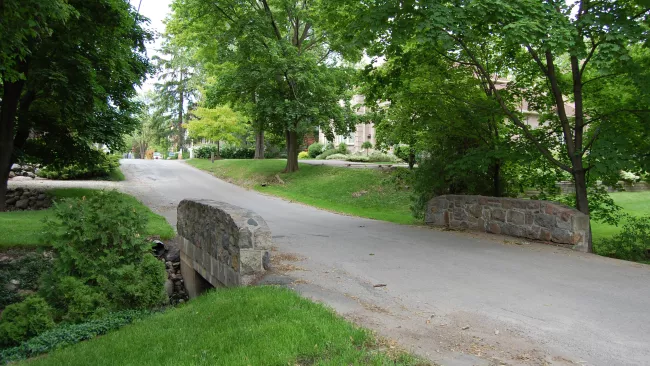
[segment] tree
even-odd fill
[[[175,28],[183,39],[201,43],[199,54],[216,65],[222,73],[216,73],[215,78],[235,81],[219,85],[231,88],[229,94],[233,105],[251,104],[251,117],[255,122],[277,134],[284,135],[287,143],[287,159],[286,172],[298,171],[298,152],[301,135],[317,126],[323,128],[331,136],[334,130],[347,133],[355,126],[356,117],[347,104],[341,106],[340,101],[350,99],[346,94],[350,89],[350,70],[336,65],[337,54],[331,46],[336,41],[319,26],[320,12],[320,1],[314,0],[241,1],[235,0],[212,2],[201,0],[176,0],[173,5]]]
[[[158,77],[159,83],[155,83],[156,96],[155,103],[157,107],[157,114],[172,121],[172,128],[175,132],[173,139],[176,145],[176,149],[180,150],[185,145],[185,130],[183,126],[188,120],[186,111],[188,107],[198,96],[197,75],[192,56],[192,50],[179,44],[173,37],[166,35],[166,41],[160,51],[163,56],[154,56],[153,59],[160,73]]]
[[[203,138],[217,143],[217,157],[220,157],[220,142],[225,141],[231,143],[236,143],[240,141],[235,135],[245,133],[245,119],[238,113],[226,106],[223,106],[212,109],[204,108],[200,107],[194,112],[198,119],[192,121],[186,126],[191,137],[196,138]]]
[[[150,68],[145,55],[145,43],[152,36],[141,27],[144,20],[126,2],[119,0],[105,0],[94,2],[78,0],[59,1],[55,0],[23,1],[8,0],[0,2],[1,23],[0,58],[2,65],[0,72],[2,100],[0,106],[0,210],[4,209],[8,174],[11,166],[18,159],[33,159],[51,165],[60,165],[93,157],[92,144],[99,143],[117,149],[124,143],[123,135],[132,131],[137,125],[136,113],[139,106],[131,99],[135,94],[134,86],[143,82]]]
[[[388,0],[376,0],[362,3],[340,0],[328,2],[328,8],[337,15],[329,18],[330,28],[353,34],[358,44],[370,45],[389,54],[407,38],[414,37],[420,42],[429,45],[453,65],[471,67],[475,75],[488,86],[487,92],[498,104],[512,126],[555,166],[571,174],[575,185],[577,209],[586,214],[590,213],[588,195],[588,178],[598,179],[595,168],[598,164],[589,158],[600,155],[596,149],[617,150],[626,146],[610,139],[606,144],[599,144],[604,126],[611,128],[616,124],[611,117],[615,115],[629,122],[637,118],[631,114],[648,113],[648,105],[632,112],[619,103],[606,115],[600,114],[589,101],[595,91],[618,74],[616,65],[633,63],[629,50],[646,39],[649,8],[640,1],[629,0],[581,1],[476,0],[454,1],[452,6],[446,1],[396,3]],[[540,124],[536,131],[525,121],[519,109],[523,98],[529,106],[540,113]],[[494,79],[496,71],[511,78],[504,88]],[[637,67],[624,67],[618,71],[633,78]],[[615,171],[618,161],[606,162]],[[639,156],[635,151],[628,151],[629,156]],[[619,130],[632,133],[628,127]],[[499,60],[497,67],[490,61]]]
[[[365,141],[361,146],[361,148],[366,149],[367,157],[369,153],[369,151],[368,150],[373,147],[372,143],[369,141]]]

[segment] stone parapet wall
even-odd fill
[[[269,251],[272,243],[271,232],[263,218],[251,211],[225,203],[211,200],[183,200],[178,207],[177,229],[180,241],[181,259],[181,270],[190,298],[198,295],[201,291],[200,279],[192,280],[193,271],[214,287],[248,285],[255,276],[265,271],[269,265]]]
[[[521,199],[460,195],[444,195],[433,198],[428,202],[425,220],[427,224],[436,226],[483,231],[490,233],[499,234],[570,245],[577,250],[586,251],[590,233],[588,216],[570,207],[553,202]]]

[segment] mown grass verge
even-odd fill
[[[101,337],[75,345],[23,363],[30,365],[215,365],[420,365],[428,364],[399,351],[388,354],[379,350],[378,342],[368,331],[354,326],[323,306],[302,298],[292,291],[276,287],[248,287],[214,290],[178,308],[140,320]]]
[[[42,236],[45,226],[44,219],[52,217],[53,213],[52,209],[30,211],[0,212],[0,234],[0,248],[45,246],[49,245]],[[132,204],[134,208],[139,208],[145,210],[149,218],[147,229],[147,235],[159,235],[163,239],[168,239],[175,236],[174,230],[163,217],[154,213],[134,197],[128,195],[124,195]],[[68,189],[54,189],[47,192],[55,201],[67,198],[78,198],[95,194],[98,190],[78,188],[70,188]]]
[[[211,173],[217,177],[248,188],[252,188],[258,191],[340,213],[403,224],[417,223],[409,208],[411,191],[398,188],[391,180],[391,172],[373,169],[352,169],[336,167],[301,164],[298,172],[288,174],[280,173],[286,164],[284,160],[219,160],[212,163],[206,159],[191,159],[188,164]]]

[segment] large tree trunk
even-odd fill
[[[296,131],[291,131],[287,130],[285,133],[286,137],[287,147],[287,164],[283,172],[288,173],[294,172],[299,170],[298,163],[298,135]]]
[[[587,215],[590,215],[590,211],[588,201],[588,196],[586,176],[586,171],[581,168],[574,171],[573,175],[574,179],[574,183],[576,194],[576,206],[579,211]],[[591,224],[589,228],[588,249],[587,247],[589,253],[593,253],[593,247],[591,231]]]
[[[264,130],[260,128],[256,131],[255,138],[255,152],[254,159],[264,159],[264,151],[265,147],[264,142]]]
[[[12,165],[12,157],[14,146],[14,129],[17,110],[21,93],[24,86],[24,79],[13,83],[5,82],[3,86],[3,91],[1,108],[0,113],[0,211],[5,211],[6,207],[6,196],[9,173]]]

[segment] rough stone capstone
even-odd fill
[[[193,200],[185,199],[179,205],[177,211],[177,229],[180,241],[181,270],[190,297],[198,295],[204,285],[199,282],[206,281],[214,287],[229,286],[248,285],[260,274],[270,267],[269,251],[272,244],[271,232],[263,218],[252,211],[222,202],[207,200]],[[193,274],[198,274],[202,279],[196,278]]]
[[[555,202],[493,197],[453,195],[444,195],[433,198],[428,202],[425,221],[429,225],[476,230],[497,234],[501,234],[561,244],[571,245],[573,249],[586,252],[590,233],[588,216],[572,208]]]

